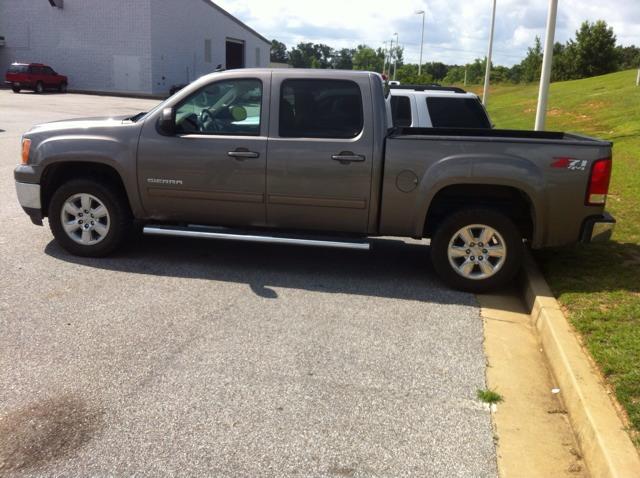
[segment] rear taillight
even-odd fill
[[[608,192],[612,166],[612,161],[611,157],[600,159],[595,161],[592,165],[586,197],[586,204],[594,206],[603,205],[605,204]]]

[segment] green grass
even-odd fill
[[[541,251],[536,256],[555,295],[566,308],[571,322],[582,335],[586,346],[615,390],[617,398],[627,411],[636,445],[640,445],[640,347],[640,87],[635,86],[636,71],[632,70],[587,79],[555,83],[550,88],[547,129],[578,132],[614,141],[614,161],[612,181],[607,209],[619,220],[612,240],[609,244],[579,246],[568,249]],[[497,86],[490,92],[488,110],[497,128],[532,129],[534,124],[538,84],[511,86]]]
[[[494,391],[489,389],[483,390],[477,390],[477,398],[483,402],[490,404],[495,404],[503,401],[503,397],[498,393]]]

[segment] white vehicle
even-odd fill
[[[412,85],[390,85],[390,100],[393,125],[397,127],[446,128],[468,128],[481,129],[492,128],[492,124],[485,109],[477,95],[455,87],[445,87],[433,85],[416,86]]]

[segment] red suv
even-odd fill
[[[57,74],[51,67],[46,65],[37,63],[23,64],[25,63],[14,63],[10,65],[5,77],[5,83],[9,85],[16,94],[22,89],[28,89],[40,93],[47,89],[54,89],[61,92],[66,92],[68,81],[66,76]]]

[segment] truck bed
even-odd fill
[[[390,137],[398,139],[404,137],[409,137],[415,139],[418,137],[428,137],[424,139],[471,139],[481,141],[499,141],[504,140],[511,141],[534,141],[539,142],[583,145],[587,144],[594,145],[611,146],[611,142],[572,133],[545,131],[519,130],[499,129],[474,129],[452,128],[421,128],[403,127],[401,128],[396,128],[390,133]]]
[[[581,135],[558,132],[492,129],[396,128],[389,132],[386,143],[380,221],[381,232],[388,235],[403,235],[422,236],[424,232],[414,226],[423,223],[428,211],[428,205],[440,191],[453,187],[481,185],[485,192],[493,187],[508,188],[525,197],[533,217],[533,236],[530,243],[534,248],[566,245],[576,241],[580,236],[584,221],[603,212],[603,207],[585,205],[585,199],[591,164],[596,160],[611,157],[611,143]],[[467,206],[480,204],[472,193],[467,200]],[[476,189],[477,197],[482,196],[483,189]]]

